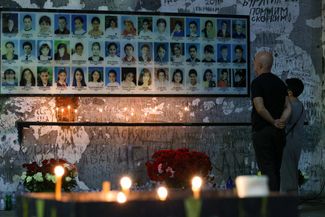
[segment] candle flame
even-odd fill
[[[158,188],[157,191],[158,196],[161,201],[165,201],[168,195],[168,191],[166,187],[161,186],[161,187]]]
[[[63,167],[59,165],[60,166],[56,166],[54,169],[54,172],[56,176],[62,177],[64,174],[64,168]]]
[[[122,188],[123,189],[127,190],[128,188],[129,190],[132,185],[132,179],[131,181],[130,177],[125,176],[120,179],[120,184]]]
[[[200,189],[202,185],[202,178],[198,176],[196,176],[192,178],[192,189],[193,191],[197,190],[201,190]]]
[[[125,203],[127,201],[127,197],[126,196],[123,192],[119,192],[117,195],[117,202],[120,203]]]

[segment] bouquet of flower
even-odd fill
[[[62,178],[62,188],[68,192],[77,185],[75,178],[76,178],[77,174],[77,170],[74,164],[72,164],[62,159],[52,159],[48,160],[43,160],[40,166],[35,162],[23,164],[23,167],[27,170],[22,173],[21,179],[23,180],[23,184],[29,191],[34,192],[54,192],[55,188],[56,178],[54,172],[55,166],[60,165],[64,167],[65,172]]]
[[[190,151],[187,149],[178,149],[176,150],[160,150],[154,153],[151,161],[146,162],[147,172],[150,179],[157,182],[164,182],[170,187],[184,188],[189,186],[193,176],[198,175],[203,178],[207,179],[210,171],[212,170],[211,163],[209,157],[205,154],[201,152],[194,151]]]

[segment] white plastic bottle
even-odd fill
[[[5,210],[6,206],[5,208],[5,201],[3,197],[2,196],[1,194],[0,201],[0,211]]]

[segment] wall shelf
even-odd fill
[[[23,136],[23,128],[28,128],[32,126],[114,126],[129,127],[142,126],[147,127],[145,126],[152,127],[173,127],[177,126],[182,127],[194,127],[199,126],[203,127],[214,126],[249,126],[252,124],[249,122],[224,122],[212,123],[184,122],[177,122],[179,123],[171,122],[129,122],[131,123],[125,122],[45,122],[23,121],[16,121],[16,125],[18,132],[18,142],[21,143]]]
[[[116,122],[62,122],[48,122],[20,121],[16,121],[16,125],[18,132],[18,142],[21,143],[23,136],[23,128],[28,128],[31,126],[110,126],[133,127],[140,126],[149,127],[173,127],[177,126],[182,127],[197,127],[202,126],[200,127],[217,126],[227,126],[225,127],[234,126],[251,126],[251,122],[212,122],[208,123],[200,122],[177,122],[179,123],[171,122]],[[304,125],[308,125],[308,122],[304,122]]]

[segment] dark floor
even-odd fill
[[[300,216],[301,217],[325,217],[325,200],[321,201],[317,201],[305,203],[299,206]],[[13,211],[0,211],[0,217],[15,217],[15,212]]]
[[[300,212],[300,217],[325,217],[325,197],[323,200],[306,202],[300,205],[298,208]]]

